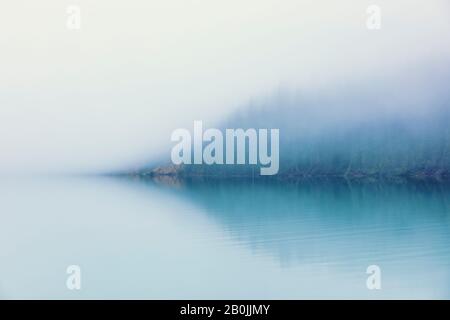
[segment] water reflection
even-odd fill
[[[0,184],[0,260],[0,285],[2,298],[288,298],[450,298],[448,287],[450,276],[450,251],[448,247],[450,232],[450,188],[446,183],[388,182],[304,181],[297,183],[208,179],[175,180],[168,178],[161,180],[118,178],[65,178],[61,179],[3,179]],[[76,292],[67,290],[65,268],[71,264],[81,265],[83,274],[83,289]],[[367,291],[365,269],[373,263],[382,267],[382,291]]]
[[[343,180],[304,181],[295,183],[213,180],[191,180],[177,182],[177,188],[173,190],[176,195],[196,204],[204,210],[218,224],[227,231],[230,237],[237,240],[240,245],[247,246],[257,253],[274,255],[278,257],[283,265],[294,265],[303,261],[307,263],[329,261],[337,263],[348,260],[347,254],[351,251],[354,259],[374,259],[380,262],[404,255],[410,255],[419,258],[427,255],[438,256],[447,251],[450,216],[450,190],[448,185],[441,183],[400,181],[387,183],[371,182],[350,182]]]

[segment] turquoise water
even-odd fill
[[[444,183],[392,181],[388,182],[304,181],[296,183],[287,183],[241,180],[197,180],[183,181],[168,179],[152,180],[102,177],[92,178],[2,179],[0,183],[0,298],[55,298],[70,299],[87,298],[216,299],[251,299],[356,298],[360,299],[399,298],[450,298],[450,186]],[[366,286],[366,267],[377,264],[381,269],[381,290],[368,290]],[[70,265],[79,265],[81,269],[81,290],[68,290],[66,268]]]

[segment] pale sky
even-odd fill
[[[29,172],[99,172],[123,168],[133,168],[160,155],[170,143],[170,134],[175,128],[191,126],[194,119],[215,123],[253,99],[263,98],[284,87],[296,90],[325,90],[342,81],[366,81],[372,77],[399,72],[431,63],[446,62],[450,54],[450,4],[447,0],[343,1],[305,0],[75,0],[70,1],[52,0],[31,1],[15,0],[3,4],[0,13],[0,173]],[[371,31],[366,28],[366,7],[376,3],[381,9],[381,30]],[[81,30],[69,30],[66,26],[68,5],[78,5],[81,10]]]

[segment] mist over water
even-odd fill
[[[29,1],[18,0],[4,5],[0,20],[0,299],[138,299],[298,299],[303,298],[410,299],[450,299],[449,283],[450,275],[450,94],[448,88],[450,81],[450,5],[447,0],[377,0],[382,10],[382,29],[374,31],[366,29],[367,8],[373,1],[269,0],[78,1],[82,14],[82,28],[75,32],[66,29],[66,6],[57,0]],[[171,133],[178,128],[192,129],[194,120],[204,121],[205,128],[280,129],[280,168],[278,176],[263,179],[249,166],[185,166],[178,172],[158,175],[146,174],[157,166],[170,166]],[[72,264],[81,267],[82,290],[68,290],[66,269]],[[368,290],[366,270],[369,265],[380,266],[382,290]]]

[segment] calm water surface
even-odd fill
[[[443,183],[391,183],[329,181],[292,183],[205,180],[201,181],[152,181],[102,177],[98,178],[50,178],[20,179],[4,178],[0,180],[0,298],[60,298],[64,299],[93,298],[209,299],[272,298],[278,299],[321,298],[356,298],[360,299],[397,298],[450,298],[450,186]],[[66,268],[70,265],[80,265],[82,272],[82,288],[78,292],[66,289]],[[366,286],[366,268],[373,264],[380,266],[382,273],[382,290],[368,290]]]

